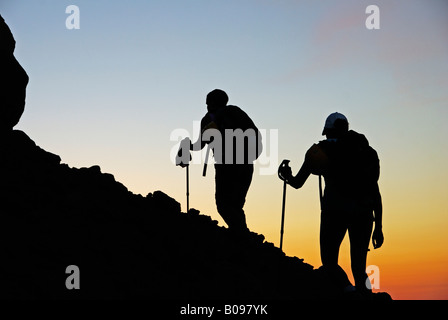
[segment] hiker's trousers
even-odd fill
[[[350,243],[350,252],[352,272],[355,280],[355,284],[358,290],[366,290],[365,284],[367,279],[366,268],[366,259],[373,226],[373,210],[368,210],[353,212],[347,212],[332,210],[323,210],[321,214],[320,239],[321,260],[324,267],[336,267],[338,263],[339,248],[346,233],[348,231]]]
[[[247,193],[251,184],[253,173],[253,164],[230,164],[215,164],[215,198],[218,212],[231,230],[238,231],[246,231],[247,229],[245,213],[243,209]]]

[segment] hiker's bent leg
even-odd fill
[[[351,284],[345,272],[338,264],[338,259],[339,249],[347,229],[345,215],[337,211],[322,211],[321,216],[320,239],[321,258],[323,267],[322,268],[330,282],[337,288],[342,290]]]
[[[241,165],[215,165],[216,171],[215,179],[216,189],[215,197],[218,211],[230,229],[237,231],[247,231],[247,228],[245,216],[243,209],[245,198],[252,178],[253,166],[250,171],[241,169]]]
[[[327,210],[321,212],[320,239],[320,245],[321,261],[324,266],[333,266],[338,265],[338,259],[339,249],[346,232],[347,228],[345,221],[341,216],[340,212]]]
[[[231,218],[231,208],[230,203],[228,200],[229,196],[230,183],[230,179],[228,179],[228,175],[225,169],[224,165],[215,165],[215,198],[218,212],[229,227],[232,223]]]
[[[236,165],[235,172],[235,183],[232,188],[232,199],[231,203],[233,211],[233,218],[235,219],[235,223],[238,229],[242,231],[248,231],[245,213],[243,209],[246,200],[246,196],[250,186],[252,180],[253,172],[253,165],[244,165]]]
[[[366,262],[369,244],[373,226],[373,216],[372,212],[357,212],[350,221],[348,230],[350,241],[351,267],[355,281],[355,285],[358,291],[362,292],[365,291],[370,291],[370,288],[366,287],[366,282],[368,278],[366,271]]]

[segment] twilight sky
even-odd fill
[[[448,133],[448,2],[441,0],[348,1],[241,0],[217,1],[209,0],[121,1],[1,0],[0,12],[16,38],[16,56],[30,77],[25,112],[17,128],[24,131],[42,148],[61,156],[63,162],[74,167],[99,165],[135,193],[147,194],[160,189],[179,201],[185,210],[185,171],[173,165],[170,155],[183,136],[197,137],[196,124],[206,112],[205,95],[216,87],[225,90],[230,98],[229,104],[238,105],[248,113],[260,129],[265,129],[265,153],[258,163],[245,207],[250,230],[265,234],[268,241],[279,244],[282,184],[275,174],[281,159],[289,158],[294,172],[299,169],[306,151],[313,143],[322,140],[322,127],[328,114],[337,111],[346,114],[352,129],[365,134],[379,154],[381,162],[380,188],[383,194],[385,243],[381,249],[370,251],[367,265],[377,265],[381,273],[381,290],[388,291],[394,298],[419,299],[448,299],[448,253],[446,248],[448,221],[448,150],[446,140]],[[288,189],[285,227],[284,250],[289,255],[296,255],[317,268],[321,264],[319,254],[319,208],[317,178],[312,175],[301,190]],[[202,163],[190,166],[190,205],[223,224],[214,204],[214,172],[210,166],[206,179],[202,177]],[[367,5],[376,4],[380,10],[380,30],[368,30],[365,25]],[[66,29],[66,8],[74,4],[80,9],[80,29]],[[351,277],[347,238],[340,252],[340,263]]]

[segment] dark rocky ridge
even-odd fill
[[[294,299],[347,298],[318,271],[298,257],[288,257],[271,243],[263,242],[262,236],[253,233],[249,239],[240,239],[209,217],[191,209],[189,214],[181,212],[179,203],[162,192],[157,191],[144,197],[130,192],[110,174],[102,173],[98,166],[77,169],[61,163],[60,157],[40,149],[23,131],[12,131],[0,138],[0,220],[0,238],[2,257],[0,268],[1,298],[61,298],[68,299],[91,298],[200,299]],[[80,290],[68,290],[65,285],[66,267],[74,264],[80,268]],[[389,298],[388,294],[375,294],[372,298]]]

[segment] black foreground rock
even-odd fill
[[[320,272],[296,257],[289,257],[271,243],[263,242],[263,236],[253,233],[251,237],[242,239],[230,233],[228,229],[218,226],[217,222],[193,209],[188,213],[181,212],[179,203],[162,192],[157,191],[144,197],[130,192],[110,174],[102,173],[98,165],[87,168],[73,168],[61,163],[60,157],[42,150],[22,131],[12,131],[0,137],[0,244],[1,252],[0,275],[0,298],[51,299],[104,299],[115,298],[178,299],[361,299],[353,295],[345,295],[331,285]],[[67,290],[66,284],[68,265],[76,265],[80,272],[80,289]],[[369,299],[391,299],[387,293],[372,295]]]

